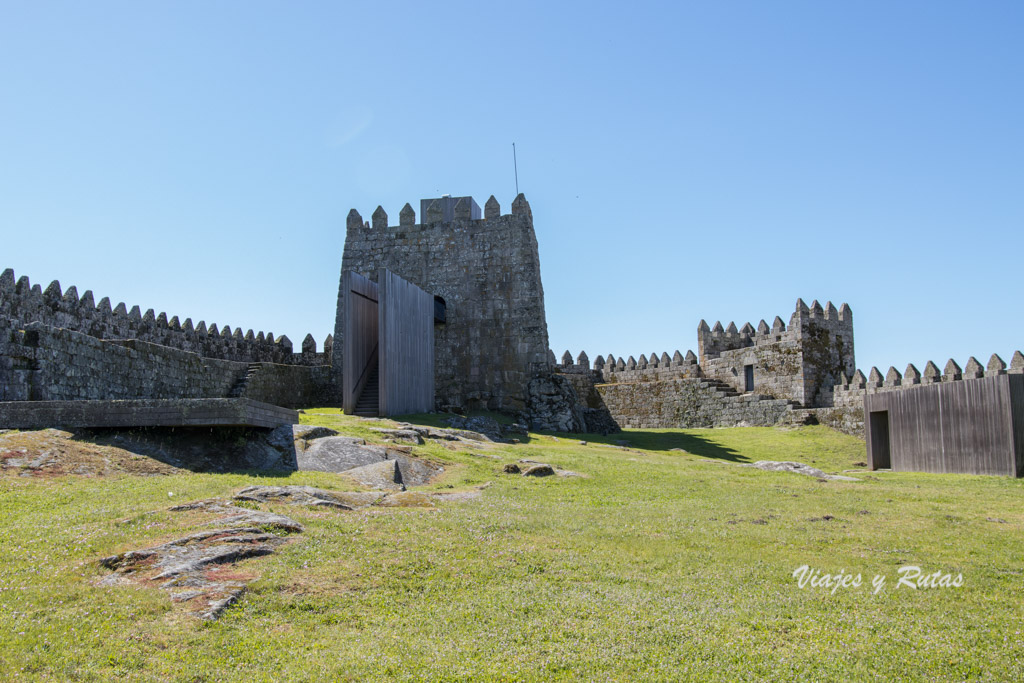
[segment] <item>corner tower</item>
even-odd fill
[[[371,225],[354,208],[349,213],[341,271],[353,271],[374,279],[379,268],[385,268],[434,295],[444,314],[435,325],[435,404],[439,409],[527,411],[530,380],[551,372],[547,357],[548,339],[538,249],[530,205],[521,193],[512,204],[511,213],[502,216],[498,202],[492,195],[484,206],[483,217],[471,197],[423,199],[423,223],[417,223],[414,209],[407,203],[399,213],[399,225],[390,225],[382,206],[373,211]],[[344,328],[344,299],[340,286],[334,339],[333,382],[340,396]]]

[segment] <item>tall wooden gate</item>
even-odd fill
[[[378,270],[376,283],[354,272],[346,271],[343,276],[345,317],[343,385],[343,410],[349,414],[366,411],[371,405],[379,415],[389,416],[434,410],[434,296],[385,269]],[[365,395],[374,390],[378,393],[373,398]]]

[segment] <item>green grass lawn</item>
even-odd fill
[[[534,434],[523,444],[454,451],[432,443],[416,451],[452,465],[434,490],[493,482],[476,501],[443,504],[437,509],[370,509],[354,513],[271,505],[308,527],[275,554],[238,565],[259,574],[245,596],[215,623],[197,622],[172,606],[165,592],[149,587],[97,587],[98,557],[171,539],[184,530],[182,519],[164,510],[171,504],[229,493],[253,483],[300,483],[351,490],[337,475],[301,472],[283,476],[216,474],[97,478],[0,477],[0,679],[59,680],[682,680],[1024,680],[1024,484],[1016,479],[974,476],[860,472],[858,482],[835,482],[736,466],[759,459],[795,460],[838,473],[866,460],[863,442],[819,426],[793,430],[762,428],[630,431],[608,437]],[[913,590],[895,585],[904,564],[963,576],[963,587]],[[863,586],[835,590],[799,586],[792,573],[803,564],[825,573],[861,573]],[[498,473],[502,464],[521,458],[540,460],[587,476],[534,479]],[[372,438],[367,424],[326,409],[307,411],[302,421]],[[873,576],[887,576],[886,586],[874,594]]]

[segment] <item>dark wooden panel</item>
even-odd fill
[[[869,465],[872,470],[891,468],[889,415],[888,411],[875,411],[869,413],[867,422],[869,449],[868,450]]]
[[[943,449],[946,471],[980,474],[1016,475],[1012,439],[1012,427],[1009,410],[1009,390],[1005,375],[993,377],[941,384],[939,392],[943,426]]]
[[[917,471],[946,472],[943,450],[943,426],[937,385],[897,392],[893,394],[894,404],[891,410],[890,430],[893,435],[892,459],[894,471]]]
[[[889,411],[891,464],[894,471],[919,471],[1006,475],[1017,476],[1018,449],[1014,439],[1015,429],[1013,416],[1015,407],[1010,390],[1010,376],[1004,375],[923,386],[865,396],[865,418],[869,420],[870,412],[885,410]],[[868,432],[869,450],[873,446],[869,427]]]
[[[343,411],[350,414],[355,408],[360,380],[377,351],[378,341],[378,285],[369,279],[351,271],[343,272],[344,309],[345,313],[344,340],[344,363],[342,380],[343,388]]]
[[[1010,418],[1012,425],[1012,436],[1014,443],[1016,477],[1024,476],[1024,375],[1016,374],[1007,376],[1010,399]]]
[[[379,294],[380,368],[380,414],[387,416],[432,411],[434,407],[434,296],[385,269],[378,271]]]

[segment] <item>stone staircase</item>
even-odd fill
[[[734,397],[742,395],[732,386],[724,381],[712,378],[700,378],[700,385],[706,388],[710,388],[726,397]]]
[[[746,396],[748,400],[757,401],[775,401],[781,400],[772,395],[749,392],[741,392],[731,385],[724,381],[713,378],[708,378],[704,377],[699,380],[702,387],[710,388],[725,397],[733,397]],[[796,409],[802,405],[797,401],[789,399],[783,399]]]
[[[242,397],[251,378],[260,371],[261,363],[249,363],[246,372],[238,379],[228,394],[228,398],[238,398]]]
[[[795,401],[752,392],[741,392],[727,382],[713,378],[677,378],[663,381],[602,384],[595,387],[601,399],[616,422],[623,428],[697,428],[743,426],[767,426],[796,423],[808,418],[804,413],[794,414],[800,405]]]

